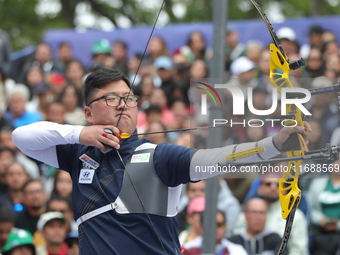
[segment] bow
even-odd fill
[[[278,254],[282,254],[287,246],[296,210],[301,200],[301,191],[298,186],[298,178],[302,164],[301,160],[297,159],[288,161],[288,171],[284,173],[279,183],[279,196],[282,212],[283,219],[286,219],[286,224],[284,234]],[[265,14],[259,5],[254,0],[250,0],[259,12],[263,19],[271,35],[273,42],[270,46],[270,82],[278,91],[281,95],[282,88],[287,87],[293,87],[293,86],[289,78],[290,71],[298,68],[304,65],[304,60],[301,58],[290,63],[281,45],[273,27]],[[301,134],[293,133],[284,144],[282,150],[288,158],[303,156],[308,150],[307,146]],[[287,119],[284,124],[287,126],[296,124],[300,126],[304,127],[301,110],[290,105],[288,103],[286,107],[286,112],[293,121]]]
[[[301,134],[294,132],[282,146],[282,152],[286,153],[287,158],[283,158],[250,162],[240,162],[236,163],[232,161],[226,161],[220,165],[230,164],[235,166],[271,163],[278,162],[288,161],[288,171],[285,172],[280,180],[279,187],[279,196],[283,219],[287,219],[284,233],[278,255],[283,254],[288,242],[291,231],[295,213],[301,199],[301,191],[298,186],[299,175],[302,165],[302,160],[315,159],[319,159],[329,161],[336,161],[339,157],[340,147],[332,146],[327,145],[324,149],[309,152],[306,144]],[[270,82],[278,91],[281,94],[283,88],[292,88],[293,86],[289,78],[289,73],[305,64],[302,58],[290,62],[283,49],[276,34],[274,29],[266,15],[258,4],[254,0],[250,0],[255,7],[259,12],[269,31],[273,41],[270,45]],[[300,109],[294,105],[288,104],[286,106],[287,120],[283,121],[285,126],[293,126],[298,125],[304,127],[303,115]],[[331,90],[326,89],[318,91],[311,91],[311,94],[325,93],[337,90],[339,90],[340,82],[337,86],[332,86]],[[298,93],[289,98],[299,98]],[[304,134],[308,131],[305,129]]]

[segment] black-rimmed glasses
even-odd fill
[[[115,107],[119,105],[122,99],[123,99],[126,106],[131,107],[136,107],[138,102],[139,96],[135,95],[120,96],[112,94],[108,95],[105,95],[91,101],[86,105],[89,106],[94,102],[104,99],[105,99],[106,103],[109,107]]]

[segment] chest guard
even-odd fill
[[[153,158],[156,145],[149,143],[145,143],[137,147],[126,166],[124,173],[122,187],[117,199],[113,202],[102,207],[96,209],[85,214],[78,218],[76,222],[78,225],[90,219],[108,211],[113,210],[120,214],[139,213],[144,213],[153,214],[166,217],[173,217],[177,215],[182,185],[171,187],[164,185],[158,177],[154,169]]]
[[[181,185],[174,187],[167,187],[158,177],[154,168],[153,158],[156,145],[149,143],[144,143],[137,148],[127,164],[125,169],[122,188],[116,201],[116,211],[119,213],[145,213],[169,217],[177,215],[179,202],[181,191]]]

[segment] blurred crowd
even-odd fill
[[[0,30],[0,254],[22,254],[14,252],[24,250],[29,254],[78,254],[78,234],[72,211],[72,191],[72,182],[68,173],[28,158],[14,144],[10,135],[16,127],[44,120],[61,124],[88,125],[84,116],[83,82],[87,74],[102,67],[117,68],[131,79],[133,93],[139,96],[138,133],[208,126],[208,119],[203,116],[197,117],[200,110],[200,93],[191,82],[209,78],[210,67],[214,52],[206,46],[206,40],[200,31],[193,31],[188,37],[187,43],[173,52],[168,51],[166,41],[156,36],[152,36],[145,55],[139,51],[128,58],[128,47],[135,42],[117,40],[113,42],[100,38],[91,46],[92,62],[88,67],[73,57],[72,45],[66,41],[59,45],[57,58],[53,59],[50,45],[43,42],[38,44],[32,57],[26,60],[15,77],[11,77],[10,43],[5,32]],[[221,176],[218,203],[216,243],[216,254],[274,254],[278,250],[286,223],[281,217],[278,189],[279,175],[263,175],[253,172],[236,179],[227,175]],[[308,178],[299,183],[303,192],[302,200],[297,211],[286,254],[297,255],[337,254],[340,246],[340,176],[339,161],[330,165],[338,171],[320,176],[324,178]],[[309,43],[300,46],[297,40],[298,36],[290,27],[283,27],[276,33],[289,60],[304,58],[307,65],[290,73],[290,78],[294,86],[310,89],[334,85],[340,81],[340,57],[339,40],[334,33],[318,25],[312,25],[309,31]],[[225,54],[224,77],[226,83],[237,86],[244,92],[249,87],[253,88],[252,101],[255,109],[264,110],[271,108],[273,87],[269,81],[270,59],[269,47],[257,41],[250,41],[244,44],[239,41],[240,32],[230,28],[226,30],[225,49]],[[201,254],[205,181],[187,184],[183,193],[179,210],[179,236],[184,248],[183,254]],[[308,146],[310,150],[320,149],[328,143],[340,145],[340,127],[339,94],[335,93],[315,95],[305,106],[313,114],[308,120],[313,130]],[[223,129],[223,145],[256,141],[275,134],[282,127],[280,123],[269,122],[260,127],[238,126]],[[166,142],[191,147],[204,148],[208,132],[175,132],[146,135],[154,144]],[[262,119],[247,111],[242,115],[232,115],[232,96],[226,92],[223,96],[223,114],[225,119],[240,122],[244,119]],[[280,101],[275,112],[264,118],[281,119]],[[309,166],[323,163],[316,161],[310,161]],[[214,224],[214,219],[208,219]]]

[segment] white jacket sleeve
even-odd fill
[[[84,126],[62,125],[55,123],[45,121],[41,121],[28,125],[20,127],[14,130],[12,134],[12,138],[17,147],[24,153],[29,156],[40,161],[57,168],[59,167],[58,162],[56,151],[56,145],[60,145],[71,144],[79,143],[79,137],[82,130]]]
[[[244,157],[236,160],[242,162],[263,160],[264,159],[268,159],[278,155],[281,153],[276,147],[273,141],[274,137],[268,137],[257,142],[245,143],[227,146],[219,148],[209,149],[202,149],[197,151],[192,157],[190,163],[190,177],[192,181],[196,181],[213,177],[218,175],[227,173],[224,168],[219,167],[217,163],[222,163],[226,161],[226,156],[233,153],[242,151],[256,147],[260,146],[264,146],[264,151],[253,155]]]

